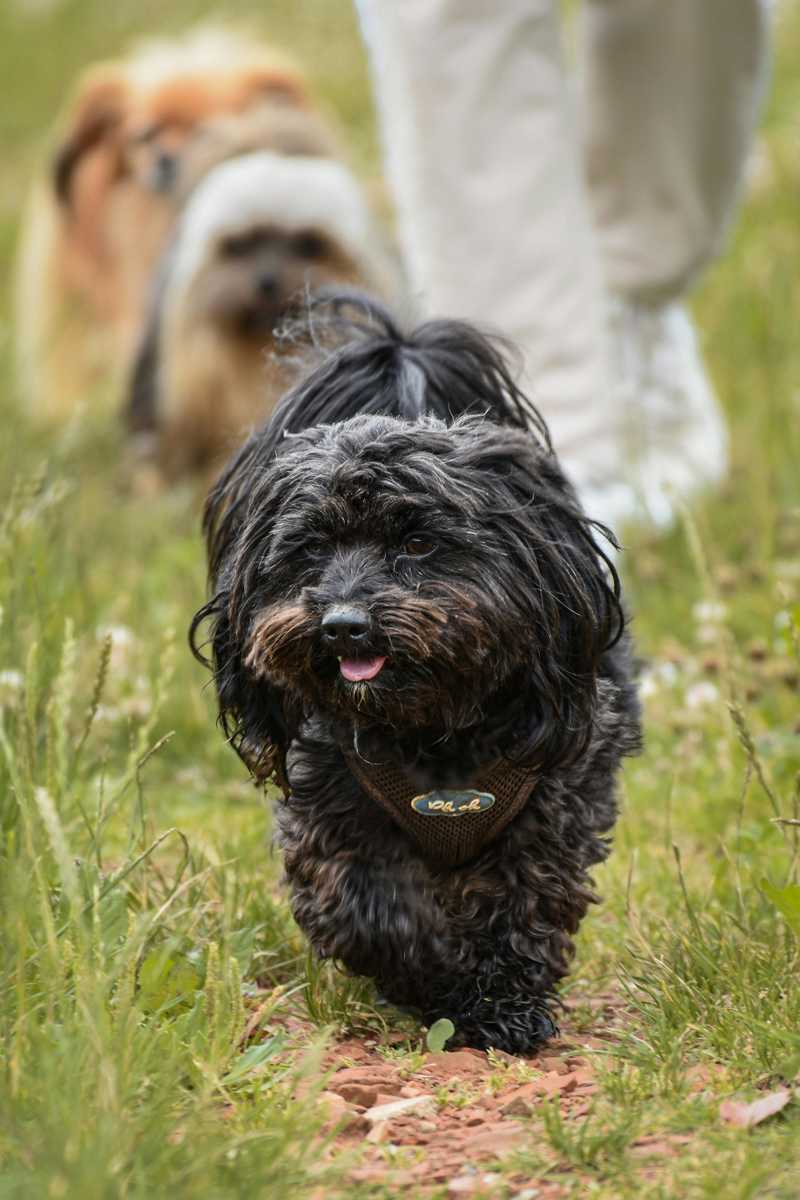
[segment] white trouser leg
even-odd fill
[[[525,357],[524,385],[549,422],[555,446],[578,483],[593,472],[607,476],[615,470],[617,438],[609,405],[604,289],[581,167],[579,139],[564,75],[556,0],[358,0],[371,57],[381,118],[387,169],[397,209],[399,232],[415,293],[424,315],[461,317],[491,326],[518,342]]]
[[[583,11],[582,116],[590,191],[607,280],[614,292],[651,302],[670,300],[684,291],[702,268],[719,252],[740,193],[746,161],[768,72],[769,7],[765,0],[586,0]]]
[[[676,498],[687,499],[698,488],[720,481],[727,469],[727,427],[703,367],[689,315],[679,299],[703,267],[719,252],[736,205],[767,75],[768,53],[768,5],[760,0],[587,0],[584,10],[582,117],[590,192],[610,295],[609,328],[616,402],[623,415],[625,472],[650,520],[665,525],[673,519]]]
[[[587,0],[584,63],[584,130],[590,192],[582,168],[559,46],[557,0],[358,0],[373,65],[389,175],[411,279],[425,315],[462,316],[491,325],[517,341],[525,356],[525,385],[549,422],[555,446],[584,497],[588,512],[612,523],[632,515],[631,484],[643,511],[659,524],[672,519],[672,493],[685,497],[726,470],[725,427],[705,377],[688,316],[673,300],[718,249],[735,204],[766,71],[766,0]]]

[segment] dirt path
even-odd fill
[[[376,1039],[351,1038],[332,1044],[323,1065],[331,1074],[319,1100],[328,1110],[328,1128],[336,1131],[330,1153],[348,1152],[354,1158],[350,1179],[392,1188],[413,1187],[416,1196],[438,1189],[453,1197],[491,1195],[501,1178],[491,1167],[510,1153],[531,1144],[530,1119],[545,1099],[556,1099],[565,1120],[587,1115],[596,1086],[592,1051],[608,1049],[624,1016],[618,994],[592,997],[596,1017],[590,1037],[573,1029],[568,1014],[562,1023],[562,1036],[533,1058],[518,1058],[499,1052],[464,1049],[439,1053],[404,1053],[400,1034],[380,1044]],[[564,1192],[556,1181],[536,1179],[505,1169],[501,1180],[508,1194],[526,1198],[534,1182],[537,1200],[554,1200]]]

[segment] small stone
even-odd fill
[[[536,1093],[530,1092],[524,1095],[520,1094],[515,1095],[501,1106],[500,1110],[504,1115],[511,1116],[529,1116],[534,1111],[536,1100],[535,1101]]]
[[[484,1173],[482,1174],[463,1174],[455,1177],[448,1181],[447,1188],[447,1194],[451,1197],[471,1196],[484,1194],[487,1189],[492,1189],[502,1177],[495,1173]]]
[[[572,1071],[565,1083],[567,1087],[562,1089],[562,1094],[577,1089],[596,1088],[596,1080],[594,1074],[591,1070],[583,1068]]]
[[[538,1068],[545,1072],[554,1072],[560,1075],[564,1075],[569,1073],[569,1068],[566,1062],[561,1058],[549,1056],[545,1056],[538,1059],[536,1064]]]
[[[369,1065],[342,1068],[337,1071],[332,1078],[332,1082],[338,1083],[356,1083],[374,1086],[385,1086],[387,1081],[394,1081],[396,1077],[395,1067],[388,1065],[373,1064]]]
[[[576,1080],[574,1075],[560,1075],[555,1072],[550,1072],[545,1075],[516,1089],[508,1095],[500,1107],[500,1112],[505,1115],[530,1115],[534,1110],[540,1097],[558,1094],[567,1095],[576,1088]]]
[[[495,1059],[509,1066],[520,1065],[527,1065],[525,1059],[508,1053],[498,1049],[492,1049],[492,1054]]]
[[[343,1098],[335,1093],[325,1091],[320,1094],[319,1102],[326,1111],[326,1119],[325,1123],[328,1128],[337,1128],[342,1131],[347,1130],[351,1132],[365,1131],[370,1127],[361,1115],[350,1107]]]
[[[487,1070],[489,1066],[486,1053],[467,1048],[451,1052],[442,1052],[432,1053],[427,1056],[426,1066],[434,1068],[437,1072],[445,1074],[450,1077],[457,1075],[473,1075]]]
[[[383,1143],[389,1140],[389,1121],[379,1121],[373,1124],[366,1136],[365,1141],[375,1144]]]
[[[362,1107],[366,1109],[371,1108],[376,1102],[378,1094],[377,1089],[363,1084],[352,1083],[338,1085],[335,1093],[345,1101]]]
[[[425,1094],[417,1097],[396,1100],[390,1103],[375,1106],[367,1110],[364,1116],[372,1124],[384,1121],[388,1121],[403,1114],[430,1107],[434,1102],[434,1098],[430,1095]]]
[[[370,1063],[370,1057],[363,1044],[360,1040],[349,1039],[345,1041],[336,1043],[332,1048],[332,1053],[339,1060],[350,1060],[357,1063],[362,1062],[366,1064]]]
[[[378,1093],[392,1096],[399,1095],[401,1085],[392,1066],[371,1065],[340,1069],[331,1078],[328,1084],[328,1090],[337,1093],[349,1102],[367,1108],[374,1107]]]
[[[470,1155],[478,1157],[499,1157],[515,1148],[521,1141],[529,1136],[528,1131],[518,1125],[510,1123],[506,1123],[498,1125],[488,1126],[483,1130],[470,1135],[468,1146]]]

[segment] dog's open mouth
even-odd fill
[[[386,656],[377,656],[361,659],[349,658],[343,658],[339,659],[340,672],[344,679],[350,682],[362,682],[371,680],[377,677],[386,662]]]

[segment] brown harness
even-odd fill
[[[521,810],[531,794],[538,773],[533,769],[514,766],[503,760],[476,772],[473,787],[462,789],[439,789],[422,794],[397,766],[367,764],[351,751],[343,751],[347,765],[365,792],[385,809],[392,819],[414,838],[425,855],[444,865],[458,866],[477,856],[484,846],[498,836]]]

